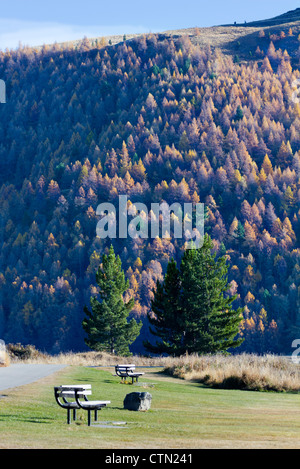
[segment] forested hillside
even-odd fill
[[[293,82],[300,74],[286,51],[276,48],[270,40],[266,53],[259,51],[261,62],[239,63],[218,51],[192,44],[188,37],[170,38],[148,35],[112,46],[93,44],[86,40],[78,47],[63,48],[56,45],[38,50],[27,48],[0,53],[0,76],[7,84],[7,104],[0,104],[0,238],[2,246],[0,260],[0,337],[7,342],[29,343],[49,352],[84,349],[82,323],[83,307],[96,292],[95,276],[102,254],[111,242],[96,237],[96,207],[103,201],[117,202],[119,194],[127,194],[130,202],[204,202],[207,208],[206,231],[212,237],[217,254],[227,254],[232,294],[237,293],[236,306],[246,306],[240,335],[246,339],[239,351],[291,353],[291,342],[300,334],[300,105],[292,100]],[[149,334],[145,319],[157,278],[161,280],[171,256],[180,261],[183,246],[173,239],[129,239],[113,241],[115,252],[120,255],[123,267],[130,282],[129,294],[135,297],[134,315],[145,322],[141,335],[131,349],[135,352],[142,352],[142,342]]]

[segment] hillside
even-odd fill
[[[300,21],[300,8],[297,8],[297,9],[284,13],[273,18],[245,23],[244,22],[244,26],[251,27],[265,27],[278,25],[282,25],[290,23],[294,23],[298,21]]]
[[[298,52],[299,46],[299,42],[298,37],[300,33],[300,7],[298,9],[285,13],[274,18],[252,22],[236,23],[203,28],[198,27],[175,31],[169,31],[165,32],[171,37],[178,37],[187,34],[192,42],[201,46],[210,46],[212,49],[219,48],[223,53],[228,54],[242,60],[259,60],[260,58],[257,52],[257,47],[266,54],[270,41],[276,42],[279,48],[287,50],[292,60],[300,61]]]
[[[265,54],[271,41],[278,43],[278,47],[288,51],[292,60],[299,60],[298,52],[299,46],[298,37],[300,33],[300,7],[298,9],[285,13],[274,18],[246,23],[236,23],[224,25],[218,25],[210,27],[193,27],[185,29],[169,30],[158,33],[158,37],[162,38],[177,39],[183,36],[188,36],[192,43],[203,47],[208,46],[213,49],[219,49],[224,53],[245,61],[254,60],[260,61],[261,57],[256,52],[258,46]],[[127,42],[142,36],[141,34],[127,34],[126,36],[122,35],[89,38],[90,45],[97,47],[100,45],[116,45],[122,43],[125,38]],[[59,48],[80,48],[85,39],[80,39],[73,41],[58,44]],[[41,50],[43,46],[39,46],[36,50]],[[292,28],[292,35],[290,31]]]
[[[256,53],[257,46],[266,53],[266,49],[269,45],[270,41],[278,42],[278,48],[286,49],[290,55],[292,60],[295,59],[299,60],[298,53],[299,44],[298,37],[300,33],[300,8],[273,18],[259,21],[218,25],[210,27],[193,27],[185,29],[171,30],[163,31],[157,34],[160,38],[178,39],[179,37],[188,36],[192,43],[202,47],[208,46],[213,49],[219,49],[224,53],[232,56],[236,56],[244,60],[260,60]],[[133,39],[143,36],[142,34],[127,34],[126,36],[122,35],[117,35],[102,37],[89,38],[90,45],[96,47],[106,45],[116,45],[122,43],[125,38],[127,42]],[[80,48],[87,38],[58,44],[58,48]],[[42,50],[42,46],[36,48],[36,50]],[[261,38],[262,30],[265,35]],[[292,29],[293,35],[290,34],[290,29]]]
[[[208,213],[205,229],[213,238],[217,255],[227,254],[232,294],[237,293],[236,306],[246,306],[241,332],[245,340],[242,351],[290,353],[292,340],[299,335],[300,303],[300,182],[300,106],[292,101],[293,83],[300,76],[296,56],[281,48],[281,44],[293,45],[297,38],[296,28],[290,33],[277,39],[255,32],[255,38],[264,44],[257,56],[246,62],[226,53],[226,34],[222,50],[201,43],[201,34],[149,34],[106,46],[104,42],[86,39],[76,44],[45,46],[39,49],[25,48],[0,54],[0,75],[7,83],[7,104],[0,106],[1,133],[0,156],[0,237],[2,245],[0,260],[0,337],[7,342],[29,343],[49,352],[84,349],[82,327],[83,307],[95,293],[95,272],[103,253],[111,241],[96,239],[97,205],[105,201],[116,203],[119,195],[126,193],[131,202],[205,202]],[[136,298],[134,315],[145,322],[142,333],[132,349],[135,353],[142,351],[142,340],[149,336],[145,315],[148,310],[156,280],[162,278],[168,261],[172,256],[179,262],[183,247],[177,240],[141,239],[113,240],[115,250],[120,256],[130,284],[129,294]]]

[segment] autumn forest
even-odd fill
[[[265,52],[259,51],[260,60],[240,61],[219,51],[196,45],[186,36],[176,38],[150,34],[114,45],[84,39],[79,46],[45,46],[39,49],[24,47],[0,53],[0,76],[6,82],[8,103],[0,105],[0,271],[0,337],[9,343],[31,344],[50,353],[86,350],[82,324],[84,307],[96,293],[95,274],[103,253],[108,251],[112,240],[96,238],[97,206],[102,202],[117,203],[119,195],[126,194],[130,203],[142,202],[150,206],[151,202],[201,202],[205,204],[205,230],[213,241],[216,255],[227,255],[230,293],[237,296],[235,307],[245,307],[239,335],[245,339],[238,352],[291,354],[291,342],[300,336],[300,104],[293,99],[293,82],[300,77],[299,65],[275,42],[269,41]],[[132,315],[143,324],[140,335],[130,349],[136,353],[143,353],[143,340],[151,340],[147,318],[156,281],[162,279],[170,258],[180,261],[185,246],[171,235],[169,239],[112,239],[115,252],[120,256],[130,287],[126,294],[136,300]]]

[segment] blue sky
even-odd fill
[[[241,0],[153,0],[149,1],[137,0],[81,0],[12,0],[8,1],[0,0],[0,49],[17,47],[19,43],[32,46],[83,38],[85,36],[89,37],[104,36],[112,34],[155,32],[199,26],[209,26],[262,19],[269,18],[299,7],[299,1],[293,0],[280,1],[268,0],[253,0],[249,1]]]

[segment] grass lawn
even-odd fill
[[[54,374],[35,383],[0,393],[5,396],[0,398],[0,449],[26,448],[45,449],[84,448],[88,449],[101,448],[113,449],[122,448],[178,449],[203,448],[300,448],[300,402],[299,395],[286,393],[265,393],[246,391],[223,390],[206,388],[198,384],[164,376],[154,369],[147,369],[145,376],[139,380],[143,383],[154,384],[154,387],[145,388],[128,384],[121,384],[119,378],[113,375],[113,369],[99,369],[80,366],[70,366]],[[91,399],[111,400],[111,404],[99,413],[98,421],[112,422],[121,421],[126,423],[125,428],[106,428],[87,426],[87,411],[77,411],[78,419],[69,426],[66,422],[66,411],[57,405],[54,398],[53,387],[60,384],[91,383],[93,392]],[[126,394],[133,391],[149,391],[152,395],[151,411],[146,412],[131,412],[123,409],[123,401]]]

